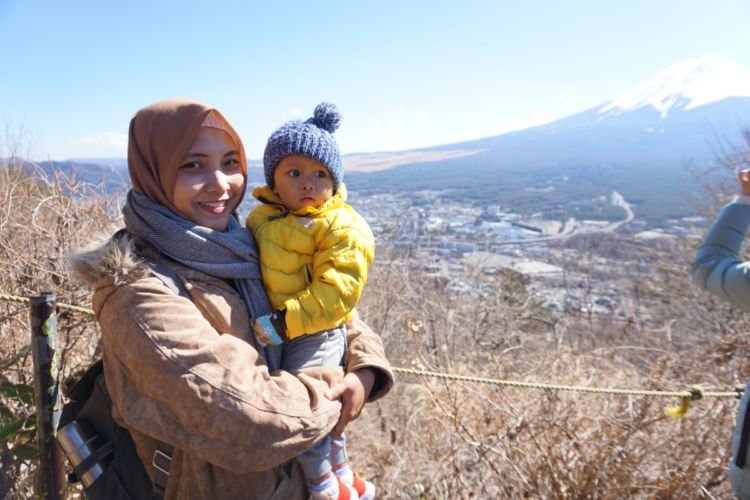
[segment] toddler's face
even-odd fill
[[[274,192],[278,194],[282,202],[292,212],[308,206],[318,208],[333,196],[333,181],[327,168],[319,162],[308,157],[292,155],[284,158],[280,161],[274,172]]]

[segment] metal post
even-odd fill
[[[30,298],[30,316],[32,353],[34,369],[34,379],[37,409],[37,438],[40,457],[36,480],[36,497],[55,500],[64,498],[65,494],[66,479],[64,465],[64,457],[55,440],[62,407],[60,393],[59,380],[60,358],[57,346],[57,322],[55,304],[55,293],[44,293]]]

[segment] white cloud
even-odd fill
[[[297,108],[298,107],[293,107],[283,114],[282,117],[285,120],[298,119],[301,117],[302,113],[301,109]]]
[[[405,105],[394,108],[387,119],[375,118],[372,126],[368,131],[368,142],[372,147],[362,148],[367,150],[402,149],[408,146],[401,141],[405,129],[417,118],[421,119],[420,114],[410,113]]]
[[[127,134],[111,132],[101,132],[80,138],[75,138],[70,140],[70,144],[76,146],[82,145],[89,146],[101,146],[123,150],[127,149],[128,138]]]

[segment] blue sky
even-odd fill
[[[345,118],[337,135],[343,153],[408,149],[488,136],[573,114],[608,100],[671,65],[689,57],[716,54],[750,67],[750,4],[747,0],[477,1],[281,2],[162,0],[0,0],[0,44],[3,48],[3,76],[0,80],[0,116],[5,130],[0,145],[20,141],[33,159],[124,156],[128,121],[137,109],[155,100],[175,96],[193,97],[221,109],[242,135],[250,158],[260,158],[267,136],[287,119],[308,117],[318,101],[336,102]]]

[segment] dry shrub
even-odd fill
[[[69,277],[65,269],[66,258],[72,249],[79,247],[112,222],[116,200],[103,196],[97,188],[60,175],[49,177],[32,165],[11,161],[11,165],[0,167],[0,293],[23,297],[33,296],[45,292],[56,292],[58,302],[89,306],[91,292]],[[0,429],[19,421],[24,425],[17,434],[4,437],[0,444],[0,496],[29,494],[30,489],[29,477],[34,468],[34,460],[19,455],[19,450],[35,445],[34,405],[26,398],[12,397],[11,393],[0,393]],[[0,306],[0,364],[3,368],[0,383],[4,388],[13,385],[21,388],[33,386],[31,357],[27,348],[30,342],[28,305],[2,300]],[[64,378],[71,372],[88,366],[96,353],[98,336],[91,317],[61,309],[58,313],[58,335]]]
[[[663,498],[726,497],[731,495],[726,475],[736,399],[708,399],[693,403],[685,419],[668,418],[663,410],[679,402],[670,398],[592,394],[490,386],[401,375],[391,395],[370,406],[350,430],[350,450],[357,467],[380,486],[383,498]],[[617,322],[612,319],[570,315],[551,316],[543,306],[523,294],[522,278],[511,274],[472,282],[486,293],[456,294],[445,280],[435,280],[398,259],[382,258],[373,270],[360,310],[382,334],[393,364],[490,378],[581,386],[673,391],[699,384],[706,390],[729,390],[746,375],[748,340],[738,341],[748,325],[743,315],[701,293],[691,283],[687,272],[691,248],[643,249],[653,263],[664,263],[641,289],[650,291],[640,305],[649,311],[649,318]]]
[[[686,418],[679,421],[663,415],[664,408],[675,401],[645,397],[599,395],[472,385],[462,383],[412,379],[402,381],[388,398],[368,409],[365,417],[350,430],[352,455],[366,463],[366,473],[377,479],[385,498],[412,498],[419,493],[426,498],[611,498],[615,497],[682,498],[699,497],[704,490],[714,496],[727,496],[726,465],[729,459],[727,447],[735,402],[717,399],[693,404]],[[546,382],[551,380],[583,386],[648,387],[650,382],[633,375],[636,370],[597,358],[596,369],[584,369],[574,353],[548,354],[542,357],[550,369],[543,374],[516,373],[514,380]],[[477,366],[455,366],[457,370],[476,373]]]
[[[101,234],[111,227],[119,211],[119,200],[102,192],[99,188],[59,174],[50,178],[39,170],[33,170],[33,176],[27,174],[28,166],[23,169],[14,167],[0,168],[0,270],[0,289],[9,294],[26,297],[48,292],[55,292],[58,302],[86,306],[90,304],[91,290],[70,277],[66,270],[66,260],[71,251],[90,242],[95,235]],[[86,361],[95,354],[96,343],[91,330],[92,324],[91,317],[61,309],[58,316],[63,360],[74,353],[81,353]],[[3,303],[8,319],[13,319],[13,323],[2,321],[0,353],[17,352],[23,345],[28,344],[26,307],[10,303]]]
[[[369,406],[349,430],[352,460],[362,475],[376,482],[383,498],[601,498],[624,497],[649,498],[728,497],[726,467],[735,400],[711,399],[694,403],[684,420],[664,417],[663,409],[676,401],[658,398],[599,395],[479,385],[400,375],[391,395]],[[679,390],[697,382],[707,389],[724,390],[747,377],[750,342],[741,335],[749,326],[743,315],[693,288],[686,273],[691,247],[642,248],[642,255],[616,244],[618,262],[643,260],[654,265],[650,274],[629,276],[638,296],[637,315],[625,321],[551,311],[527,292],[529,279],[512,271],[484,277],[479,272],[448,278],[423,272],[419,262],[389,253],[384,240],[359,310],[382,337],[392,364],[494,378],[585,386]],[[121,204],[67,178],[32,179],[17,168],[0,168],[0,292],[23,296],[53,289],[61,302],[88,306],[91,292],[70,279],[63,270],[64,256],[110,224]],[[66,373],[87,363],[96,353],[98,334],[90,318],[60,310],[59,323]],[[27,306],[0,301],[0,367],[29,343]],[[33,461],[14,457],[11,443],[4,441],[0,445],[0,492],[4,496],[28,496]],[[30,385],[30,361],[27,354],[1,374],[4,380]],[[29,418],[34,408],[5,397],[0,401],[13,415]],[[607,245],[587,242],[585,251],[602,252]],[[33,443],[33,435],[19,435],[20,441]]]

